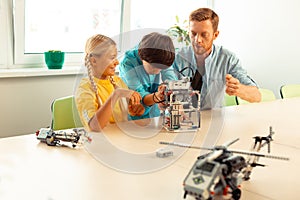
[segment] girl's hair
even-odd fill
[[[99,96],[97,86],[94,80],[94,77],[92,73],[92,66],[90,62],[90,58],[94,56],[102,57],[104,53],[112,46],[116,46],[116,43],[110,38],[106,36],[100,34],[96,34],[89,38],[86,43],[85,48],[85,65],[87,68],[88,76],[91,83],[92,88],[94,91],[98,100],[98,101],[101,106],[103,102],[101,100]],[[114,80],[113,81],[113,77],[108,77],[115,88],[117,87]]]
[[[153,32],[144,36],[139,44],[138,51],[138,53],[141,59],[144,60],[152,65],[157,68],[165,69],[171,66],[175,58],[175,49],[172,40],[169,36],[160,34],[161,33]]]
[[[189,17],[189,21],[195,21],[199,22],[207,20],[210,20],[212,24],[214,32],[215,30],[215,33],[218,29],[219,18],[217,14],[212,10],[208,8],[200,8],[196,10],[195,10],[191,13]]]

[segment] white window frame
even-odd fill
[[[13,42],[12,35],[13,34],[12,27],[12,0],[0,0],[0,50],[0,69],[6,69],[9,67],[8,66],[12,65],[12,40]]]
[[[44,58],[43,54],[24,54],[25,44],[25,0],[13,0],[15,1],[14,8],[14,14],[15,12],[14,19],[14,46],[19,48],[14,48],[14,65],[16,65],[16,68],[29,65],[32,67],[39,67],[45,65],[44,62]],[[65,56],[65,64],[63,64],[67,66],[69,65],[74,66],[82,63],[83,53],[66,53]]]

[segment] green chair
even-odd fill
[[[226,93],[225,92],[224,100],[224,104],[222,105],[226,106],[230,106],[237,105],[236,100],[236,96],[230,96]]]
[[[285,85],[281,86],[280,90],[280,94],[282,99],[286,98],[299,97],[300,97],[300,84],[287,84],[289,85]]]
[[[259,90],[261,94],[261,102],[264,102],[276,100],[276,98],[273,92],[274,91],[268,90],[270,89],[259,88]],[[250,102],[244,100],[238,97],[236,99],[238,105],[249,104]]]
[[[80,120],[78,112],[76,106],[74,96],[66,96],[68,97],[64,97],[56,99],[52,102],[51,108],[52,112],[52,122],[51,126],[52,130],[59,130],[75,128],[83,126]]]

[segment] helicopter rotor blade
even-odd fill
[[[211,161],[217,158],[221,155],[222,155],[223,151],[224,150],[215,150],[217,151],[213,151],[213,152],[208,154],[207,156],[203,158],[198,160],[196,164],[196,167],[199,167],[205,163],[209,161]]]
[[[286,160],[286,161],[290,160],[290,159],[286,157],[278,156],[263,154],[255,152],[244,151],[240,150],[226,150],[226,151],[239,154],[247,155],[251,156],[255,156],[269,158],[281,160]],[[162,141],[158,143],[165,145],[169,145],[174,146],[187,148],[200,149],[209,150],[214,151],[216,149],[214,148],[201,147],[193,146],[186,144],[171,142],[166,142]],[[239,140],[238,138],[226,144],[223,145],[230,145]]]
[[[233,140],[223,144],[222,146],[226,147],[227,148],[228,147],[239,140],[239,138],[237,138]]]
[[[159,144],[168,145],[180,147],[189,148],[197,149],[210,150],[214,150],[214,148],[201,147],[193,146],[186,144],[179,143],[173,142],[166,142],[163,141],[159,142]]]
[[[263,154],[255,152],[244,151],[238,150],[227,150],[230,152],[234,153],[247,155],[254,156],[269,158],[281,160],[284,160],[289,161],[290,159],[286,157],[278,156]]]
[[[217,158],[223,154],[223,150],[216,150],[214,151],[207,157],[208,161],[211,161]]]

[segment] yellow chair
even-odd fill
[[[274,91],[268,90],[270,89],[259,88],[259,90],[261,94],[261,102],[264,102],[276,100],[276,98],[273,92]],[[249,104],[250,102],[240,99],[242,98],[237,97],[236,100],[238,105]]]
[[[281,86],[280,90],[280,94],[282,99],[285,98],[300,97],[300,84],[287,84],[289,85],[285,85]]]
[[[78,112],[76,106],[74,96],[66,96],[68,97],[64,97],[56,99],[52,102],[51,108],[52,112],[52,121],[51,128],[54,130],[58,130],[74,128],[81,127],[83,126],[80,120]]]
[[[230,106],[237,105],[236,98],[236,96],[230,96],[226,93],[225,92],[224,101],[223,105],[226,106]]]

